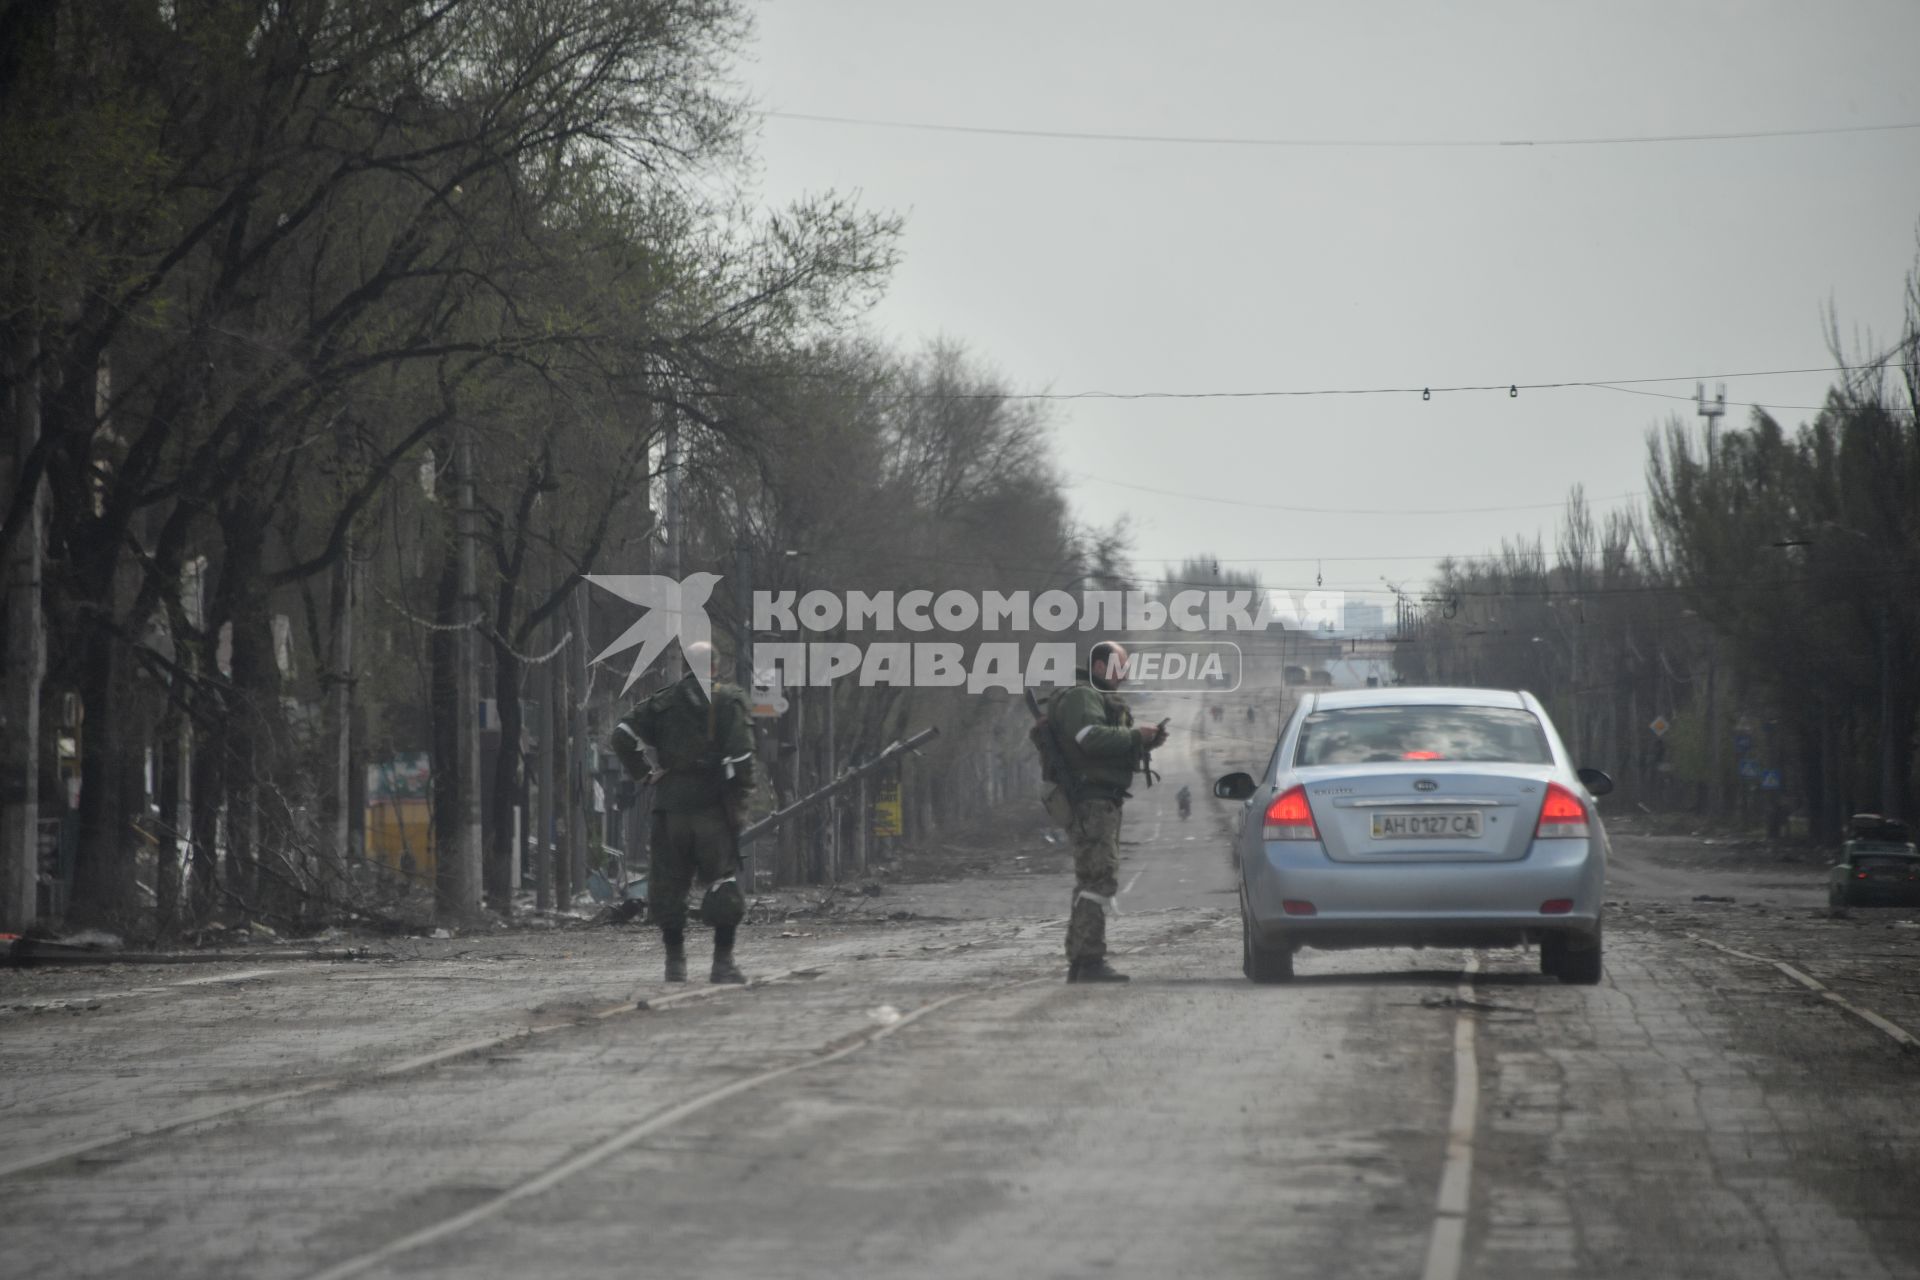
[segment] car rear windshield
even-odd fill
[[[1474,706],[1396,705],[1322,710],[1309,715],[1303,723],[1296,760],[1298,766],[1425,761],[1440,761],[1551,764],[1551,750],[1539,719],[1527,710]]]
[[[1920,868],[1920,859],[1896,854],[1868,855],[1856,854],[1853,861],[1856,869],[1890,870],[1902,872],[1912,872]]]

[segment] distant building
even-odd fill
[[[1387,614],[1385,606],[1350,600],[1345,605],[1343,620],[1343,630],[1347,635],[1380,636],[1385,634],[1387,623]]]

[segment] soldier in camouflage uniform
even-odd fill
[[[750,706],[742,689],[713,679],[710,700],[691,671],[680,682],[646,699],[615,727],[613,748],[631,774],[654,781],[648,886],[649,911],[662,933],[666,954],[665,979],[672,982],[686,981],[685,933],[689,893],[696,878],[708,886],[701,903],[701,915],[714,929],[714,949],[710,980],[715,983],[744,983],[746,979],[732,959],[737,928],[745,914],[745,897],[735,877],[739,866],[737,836],[754,783],[754,756]],[[704,663],[718,676],[719,656],[709,644],[695,643],[686,654],[689,664]],[[653,765],[640,750],[642,744],[653,752]]]
[[[1118,891],[1118,844],[1122,806],[1138,762],[1165,739],[1164,728],[1133,725],[1130,709],[1116,691],[1124,676],[1126,653],[1116,642],[1101,642],[1092,648],[1087,669],[1076,671],[1076,685],[1057,691],[1050,700],[1046,716],[1072,778],[1068,789],[1073,797],[1072,816],[1067,828],[1073,847],[1076,883],[1066,938],[1070,982],[1112,982],[1128,980],[1106,962],[1105,916],[1116,908]]]

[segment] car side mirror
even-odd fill
[[[1254,794],[1257,785],[1251,775],[1243,772],[1234,772],[1217,779],[1213,785],[1213,794],[1218,798],[1229,800],[1246,800]]]
[[[1610,776],[1601,770],[1593,768],[1579,768],[1577,775],[1590,794],[1597,798],[1612,793],[1615,785]]]

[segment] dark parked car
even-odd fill
[[[1913,843],[1906,823],[1872,814],[1855,814],[1850,823],[1850,839],[1844,843],[1840,860],[1829,871],[1829,906],[1835,909],[1867,905],[1920,905],[1920,848]]]

